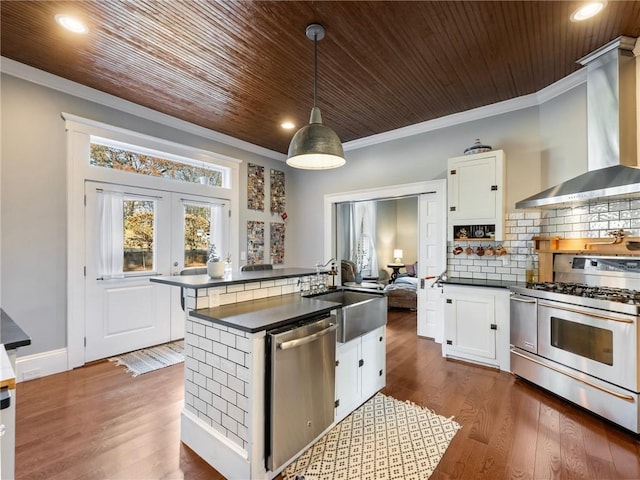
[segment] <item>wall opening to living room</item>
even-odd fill
[[[345,215],[340,215],[339,211],[356,210],[351,205],[365,205],[360,202],[370,202],[380,208],[390,208],[394,204],[388,202],[397,201],[396,207],[404,202],[414,201],[416,205],[415,228],[417,270],[415,270],[417,302],[417,327],[418,335],[433,338],[437,341],[442,340],[442,310],[439,290],[430,288],[430,283],[425,277],[439,274],[446,266],[446,218],[445,214],[446,198],[446,180],[436,180],[409,184],[384,187],[325,195],[325,258],[335,257],[339,262],[352,249],[339,233],[345,230]],[[386,246],[380,245],[380,253],[376,252],[376,260],[382,256],[382,263],[378,262],[378,268],[374,270],[372,277],[377,275],[380,282],[380,270],[389,271],[387,265],[394,261],[393,250],[401,248],[392,245]],[[342,227],[338,228],[338,222],[342,222]],[[391,249],[385,254],[385,248]],[[388,242],[397,241],[397,238]]]

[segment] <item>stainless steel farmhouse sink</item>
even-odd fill
[[[387,295],[358,292],[346,290],[340,290],[321,294],[314,297],[316,298],[341,303],[343,307],[338,310],[337,317],[338,323],[337,340],[342,343],[347,342],[379,327],[386,324],[387,318]]]

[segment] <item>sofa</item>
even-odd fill
[[[385,286],[384,290],[387,294],[388,304],[388,308],[399,308],[417,310],[417,289],[418,285],[417,270],[417,263],[406,266],[406,273],[400,273],[393,283]]]

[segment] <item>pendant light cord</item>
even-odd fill
[[[318,33],[314,34],[314,76],[313,97],[313,107],[316,107],[317,87],[317,34]]]

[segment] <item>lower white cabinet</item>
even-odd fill
[[[338,343],[336,353],[336,401],[335,419],[337,423],[386,385],[386,326],[381,327],[346,343]]]
[[[443,300],[444,304],[444,325],[443,356],[467,360],[473,362],[497,367],[503,370],[509,371],[509,290],[505,288],[495,288],[452,285],[447,284],[444,288]]]

